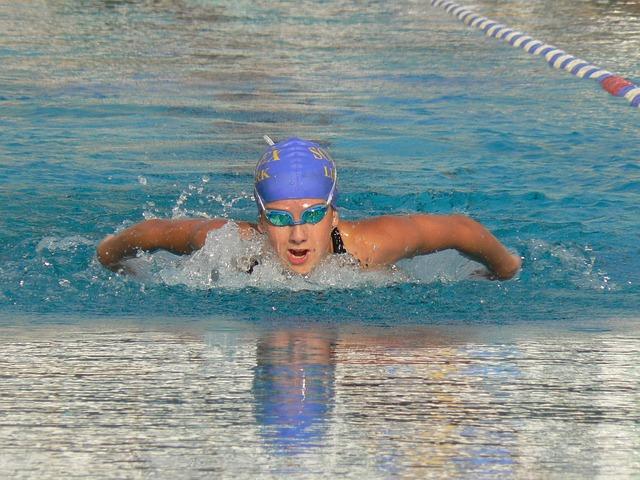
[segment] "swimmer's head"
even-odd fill
[[[335,208],[336,188],[336,170],[334,162],[324,149],[315,143],[297,138],[291,138],[271,145],[263,154],[256,167],[254,192],[260,215],[257,227],[260,232],[266,234],[277,256],[287,269],[298,274],[309,274],[332,250],[331,231],[338,226],[339,216]]]
[[[260,210],[264,210],[265,204],[282,200],[307,199],[312,198],[323,199],[329,204],[335,207],[337,174],[335,163],[324,149],[316,143],[298,138],[292,137],[269,146],[262,155],[255,169],[255,193],[256,201]]]

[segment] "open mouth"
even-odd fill
[[[308,256],[309,250],[307,249],[289,249],[288,252],[289,262],[290,260],[291,264],[297,265],[301,264],[305,262]]]

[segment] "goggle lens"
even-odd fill
[[[265,211],[265,215],[267,219],[272,225],[277,226],[288,226],[293,225],[294,221],[290,213],[282,211],[269,211]]]
[[[316,224],[323,220],[327,212],[327,208],[326,204],[321,206],[317,206],[311,207],[303,212],[301,216],[301,220],[303,223]]]

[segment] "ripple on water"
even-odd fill
[[[640,355],[640,336],[619,332],[566,332],[557,326],[526,330],[510,327],[487,329],[415,327],[391,329],[284,324],[258,330],[222,321],[188,326],[122,324],[3,329],[1,403],[4,414],[0,427],[4,473],[21,475],[28,470],[42,478],[56,478],[63,470],[68,477],[110,478],[115,467],[121,475],[191,475],[207,470],[245,478],[291,470],[304,479],[321,474],[343,474],[353,478],[388,478],[389,471],[399,476],[460,475],[469,477],[523,475],[535,470],[539,475],[592,474],[594,469],[625,476],[636,470],[639,377],[633,366]]]

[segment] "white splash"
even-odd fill
[[[213,207],[221,206],[223,211],[216,215],[223,218],[230,218],[230,215],[237,203],[243,200],[253,200],[252,194],[243,191],[235,195],[224,195],[217,193],[207,193],[206,190],[210,181],[210,176],[204,175],[201,179],[200,183],[192,183],[188,184],[187,188],[182,190],[171,209],[171,218],[190,218],[194,217],[211,218],[209,213]],[[145,206],[145,218],[156,213],[149,211],[148,206]]]
[[[62,237],[48,236],[41,239],[41,240],[36,247],[36,252],[40,254],[43,250],[47,250],[51,252],[58,251],[68,251],[75,250],[80,246],[91,246],[95,245],[95,241],[78,235],[72,235],[74,236]]]
[[[486,267],[479,263],[469,259],[454,250],[445,250],[433,254],[421,256],[403,260],[397,263],[397,268],[405,272],[414,280],[424,283],[443,282],[453,282],[476,277],[479,279],[483,277],[483,272],[487,272]]]
[[[542,240],[532,240],[530,244],[532,267],[534,272],[545,272],[548,279],[565,278],[574,285],[579,288],[608,291],[616,290],[618,286],[606,272],[596,267],[597,259],[591,247],[572,245],[568,246],[551,244]]]
[[[390,284],[411,281],[410,277],[396,267],[378,270],[362,270],[355,259],[348,255],[330,255],[310,275],[301,275],[290,272],[284,268],[269,246],[265,237],[257,236],[250,239],[241,239],[237,224],[230,222],[220,229],[209,232],[204,248],[188,256],[177,256],[165,252],[147,253],[126,262],[126,270],[140,281],[152,283],[163,283],[167,285],[183,285],[197,289],[222,288],[238,289],[252,287],[269,289],[304,290],[322,290],[328,288],[359,288],[365,286],[382,286]]]

